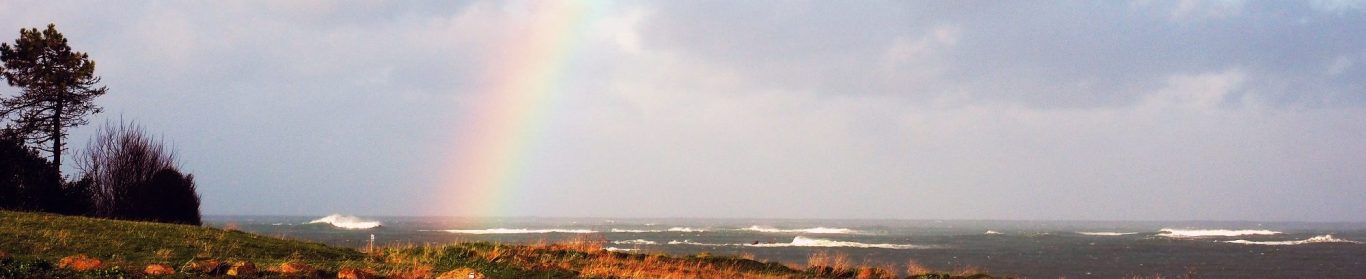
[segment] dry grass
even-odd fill
[[[968,276],[986,273],[986,270],[976,266],[970,265],[961,266],[955,267],[953,271],[949,274],[956,276]]]
[[[909,276],[920,275],[931,274],[935,273],[935,271],[921,264],[913,259],[907,261],[904,272]]]
[[[753,266],[764,264],[741,257],[716,257],[712,256],[672,257],[661,253],[643,254],[632,254],[607,251],[603,249],[607,241],[599,235],[585,234],[558,242],[538,241],[530,244],[513,246],[494,243],[459,243],[447,245],[391,245],[383,248],[372,256],[388,268],[383,274],[397,278],[414,278],[421,274],[437,274],[454,269],[472,267],[483,272],[499,272],[488,268],[496,266],[511,267],[524,273],[515,273],[509,277],[520,277],[516,274],[555,273],[581,277],[628,278],[741,278],[765,279],[788,278],[810,278],[795,270],[784,269],[780,272],[757,269]]]
[[[846,253],[834,252],[821,250],[809,255],[807,265],[809,269],[817,269],[821,275],[825,275],[843,273],[851,268],[851,261]]]
[[[878,267],[868,266],[860,266],[854,278],[861,279],[877,279],[896,278],[895,274],[893,274],[891,270],[895,270],[885,267]]]
[[[162,249],[159,249],[154,252],[154,256],[158,259],[162,261],[169,261],[174,252],[173,250],[164,248],[160,248]]]
[[[1123,277],[1126,279],[1164,279],[1168,278],[1177,279],[1188,279],[1199,278],[1193,268],[1188,268],[1186,272],[1178,276],[1166,276],[1159,274],[1149,276],[1139,275],[1134,275]]]
[[[716,265],[699,261],[673,260],[665,260],[661,257],[650,256],[639,260],[629,258],[607,257],[595,257],[587,261],[580,271],[580,275],[593,277],[638,278],[659,278],[663,279],[678,278],[750,278],[757,279],[780,278],[790,278],[786,276],[746,272],[735,266]]]

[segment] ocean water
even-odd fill
[[[1163,275],[1169,277],[1192,273],[1201,278],[1259,278],[1282,277],[1307,278],[1366,278],[1366,223],[1161,222],[1002,221],[904,220],[820,220],[527,218],[475,219],[424,217],[281,216],[207,216],[208,225],[219,227],[231,224],[244,231],[351,247],[365,247],[373,233],[377,245],[408,243],[445,243],[457,241],[489,241],[512,243],[564,240],[587,233],[608,240],[608,249],[679,254],[706,252],[716,255],[747,253],[756,259],[792,263],[805,263],[809,255],[820,251],[844,253],[855,261],[878,265],[893,264],[900,270],[909,259],[939,271],[972,265],[993,274],[1029,278],[1113,278],[1137,275]]]

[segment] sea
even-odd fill
[[[605,240],[605,249],[641,253],[744,255],[759,260],[804,265],[814,253],[845,254],[854,262],[903,269],[909,260],[935,270],[950,271],[972,267],[994,275],[1021,278],[1119,278],[1136,276],[1172,278],[1191,274],[1197,278],[1366,278],[1366,223],[1236,222],[987,221],[983,220],[805,220],[783,219],[647,219],[547,218],[364,217],[334,215],[326,216],[205,216],[207,225],[232,228],[264,235],[312,241],[333,245],[360,248],[370,245],[385,245],[486,241],[512,244],[561,241],[579,237]]]

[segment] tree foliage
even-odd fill
[[[19,139],[7,131],[0,138],[0,209],[5,209],[31,211],[47,211],[48,206],[59,202],[63,195],[59,192],[60,179],[56,174],[49,162],[32,149],[25,147]]]
[[[9,85],[20,89],[20,94],[10,98],[0,97],[0,121],[8,120],[0,131],[0,209],[42,211],[65,214],[200,225],[199,201],[192,175],[183,174],[176,165],[174,154],[133,124],[108,124],[89,142],[84,157],[77,157],[78,168],[84,172],[79,180],[66,182],[60,173],[62,153],[66,148],[64,140],[70,127],[87,124],[86,116],[101,112],[92,99],[106,93],[106,87],[97,86],[100,78],[94,75],[94,64],[85,53],[72,51],[63,35],[50,24],[45,30],[23,29],[13,45],[0,43],[0,75]],[[38,151],[52,152],[50,161],[39,155]]]
[[[97,85],[101,78],[94,75],[95,64],[86,53],[73,51],[62,34],[55,29],[55,25],[49,24],[45,30],[34,28],[20,30],[20,37],[12,44],[0,43],[0,62],[4,63],[0,70],[0,75],[9,85],[22,89],[18,96],[0,100],[0,117],[13,120],[9,128],[14,131],[27,143],[36,144],[38,149],[51,152],[52,163],[60,173],[61,155],[65,148],[64,140],[69,128],[87,124],[86,115],[98,113],[102,110],[92,102],[94,98],[106,94],[107,88]]]
[[[200,224],[199,201],[192,175],[185,175],[180,172],[173,152],[165,148],[162,142],[151,137],[135,124],[121,122],[117,124],[108,123],[97,132],[81,155],[76,157],[77,167],[83,172],[82,183],[87,183],[94,200],[94,215],[111,218],[192,224]]]

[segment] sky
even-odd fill
[[[658,1],[594,2],[575,11],[556,1],[201,1],[0,1],[0,41],[12,43],[19,30],[55,23],[74,49],[89,53],[110,92],[95,101],[106,109],[90,122],[135,121],[177,149],[182,167],[196,177],[204,214],[497,216],[1100,220],[1366,221],[1366,76],[1366,1],[1147,1]],[[490,109],[529,110],[511,145],[510,182],[471,191],[461,170],[480,162],[468,153],[486,147]],[[513,85],[539,86],[545,93],[527,103],[489,104]],[[81,149],[98,124],[72,130],[72,149]],[[490,193],[496,210],[475,210],[462,204]],[[515,72],[522,68],[540,69],[553,83]],[[557,40],[534,44],[532,34],[549,34]],[[0,94],[12,97],[18,89],[2,87]]]

